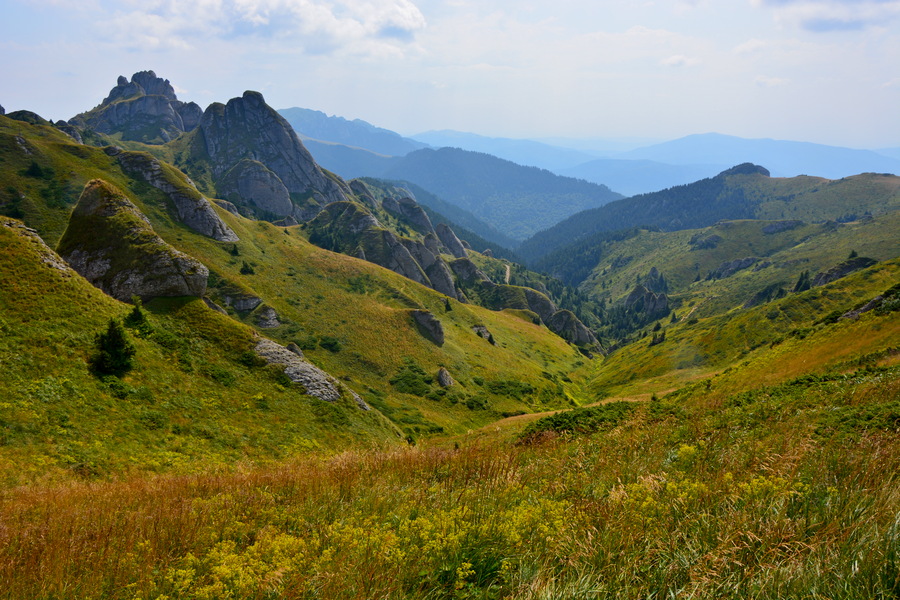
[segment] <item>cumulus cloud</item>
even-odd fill
[[[755,6],[772,9],[777,21],[786,25],[797,26],[812,32],[820,33],[840,31],[857,31],[883,25],[900,18],[900,0],[750,0]]]
[[[674,67],[682,67],[693,66],[699,63],[698,59],[685,56],[686,55],[677,54],[668,57],[660,61],[661,66]]]
[[[425,17],[411,0],[195,0],[188,2],[177,0],[121,0],[107,12],[113,15],[101,24],[119,44],[135,48],[180,48],[197,47],[210,38],[236,39],[256,37],[286,41],[297,49],[315,52],[328,52],[340,47],[364,52],[373,45],[407,43],[426,26]]]

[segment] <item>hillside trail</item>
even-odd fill
[[[505,265],[505,273],[504,282],[505,284],[509,284],[511,276],[511,268],[509,264]]]

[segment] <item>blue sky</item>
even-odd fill
[[[227,100],[250,88],[259,91],[277,108],[300,106],[369,122],[408,134],[434,129],[452,129],[505,137],[671,138],[713,131],[742,137],[788,139],[864,148],[900,147],[900,0],[553,0],[194,0],[0,0],[0,102],[8,111],[26,108],[52,119],[66,119],[97,104],[115,84],[116,77],[151,68],[172,82],[181,98],[202,105]]]

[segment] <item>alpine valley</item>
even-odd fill
[[[147,70],[119,80],[98,106],[55,124],[27,110],[0,113],[0,599],[336,598],[898,598],[900,582],[900,177],[887,173],[776,177],[738,142],[708,136],[637,151],[615,185],[563,176],[510,157],[539,157],[564,174],[607,173],[612,164],[578,150],[432,132],[413,140],[371,125],[297,108],[275,111],[257,91],[204,108],[178,99],[170,82]],[[822,151],[831,163],[875,159],[796,145],[777,147],[805,167]],[[697,150],[701,139],[729,145],[722,166]],[[650,192],[646,179],[664,174],[682,184]],[[480,150],[428,146],[447,139],[465,140]],[[653,162],[680,155],[676,172]]]

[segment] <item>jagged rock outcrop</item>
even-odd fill
[[[372,262],[454,298],[459,297],[449,268],[440,256],[432,253],[423,242],[397,236],[392,232],[381,227],[377,219],[361,205],[350,201],[331,203],[318,214],[307,226],[311,242],[329,250],[340,252]]]
[[[219,241],[232,242],[239,241],[239,238],[218,215],[209,200],[203,196],[183,174],[146,153],[124,151],[116,155],[116,160],[128,174],[141,179],[166,194],[178,219],[193,230]]]
[[[439,223],[434,229],[436,234],[446,249],[456,258],[466,258],[468,255],[465,247],[450,227],[443,223]]]
[[[81,144],[83,143],[83,139],[80,132],[77,128],[66,122],[61,120],[59,120],[53,125],[58,129],[69,136],[71,138],[77,143]]]
[[[645,318],[651,320],[665,315],[669,313],[669,304],[667,294],[655,294],[642,285],[638,284],[626,298],[624,304],[627,309],[645,315]]]
[[[825,271],[818,273],[815,277],[812,282],[813,287],[821,286],[846,276],[861,269],[867,268],[877,263],[873,258],[857,256],[844,261]]]
[[[432,232],[423,237],[423,242],[428,249],[435,255],[440,255],[442,247],[440,241],[434,232]]]
[[[472,330],[475,334],[484,339],[488,341],[492,344],[495,344],[495,341],[490,331],[483,325],[476,325],[472,326]]]
[[[407,223],[420,233],[425,234],[433,233],[434,229],[429,217],[418,203],[413,199],[408,197],[404,197],[397,200],[383,202],[383,206],[387,211],[400,217]]]
[[[467,286],[483,282],[491,282],[490,278],[483,272],[468,258],[459,258],[450,262],[450,267],[456,275],[460,283]]]
[[[739,271],[754,265],[759,261],[759,258],[753,257],[742,258],[724,262],[707,276],[707,280],[723,279],[733,275]]]
[[[271,307],[266,305],[262,305],[254,316],[255,316],[255,321],[258,327],[266,329],[279,327],[281,324],[278,313]]]
[[[495,257],[493,252],[490,248],[487,248],[482,251],[483,256],[491,258]]]
[[[659,294],[660,293],[668,293],[668,285],[664,276],[660,272],[654,265],[646,276],[640,278],[638,282],[652,292]]]
[[[581,347],[586,347],[599,348],[599,343],[594,333],[579,320],[575,314],[568,310],[564,309],[558,311],[551,316],[547,323],[549,329],[567,341]]]
[[[444,367],[440,367],[437,373],[437,381],[440,386],[445,388],[453,386],[455,382],[448,370]]]
[[[345,201],[350,194],[350,188],[339,179],[327,176],[317,165],[288,122],[265,102],[261,93],[247,90],[241,97],[229,100],[227,104],[213,103],[204,112],[192,143],[195,152],[208,159],[219,194],[238,204],[237,198],[249,205],[249,198],[243,196],[235,178],[227,178],[226,174],[244,160],[256,161],[274,175],[292,197],[293,207],[291,215],[300,221],[305,222],[315,217],[324,206],[332,202]]]
[[[262,303],[262,299],[255,295],[237,292],[222,292],[222,299],[226,306],[229,306],[240,312],[245,312],[254,310]]]
[[[528,305],[528,309],[536,313],[544,323],[549,325],[551,318],[558,310],[557,306],[547,296],[536,290],[529,288],[524,288],[525,297]]]
[[[72,213],[68,226],[59,243],[57,250],[67,263],[94,285],[116,299],[128,302],[134,295],[146,299],[161,296],[204,296],[209,271],[202,263],[170,246],[156,234],[146,216],[116,188],[103,180],[95,179],[86,185]]]
[[[424,310],[411,310],[410,314],[421,332],[432,341],[439,346],[443,345],[445,340],[443,327],[441,323],[430,311]]]
[[[263,338],[255,345],[255,353],[271,365],[284,366],[284,372],[292,382],[297,383],[304,387],[306,394],[333,403],[341,398],[341,384],[324,371],[308,362],[293,352],[269,339]],[[353,394],[360,408],[369,409],[359,397]]]
[[[378,208],[378,204],[374,196],[368,186],[362,181],[358,179],[355,179],[349,182],[350,191],[355,195],[358,200],[370,210],[375,210]]]
[[[762,232],[767,235],[771,235],[795,229],[805,224],[804,222],[799,220],[783,220],[781,221],[777,221],[763,227]]]
[[[0,105],[0,116],[5,115],[6,113],[6,112],[2,105]]]
[[[76,127],[92,129],[103,134],[121,133],[123,139],[152,143],[165,143],[184,133],[195,129],[199,123],[202,111],[196,103],[179,101],[169,81],[158,77],[153,71],[143,71],[134,74],[129,82],[123,75],[118,78],[117,84],[98,107],[70,119],[69,124]]]

